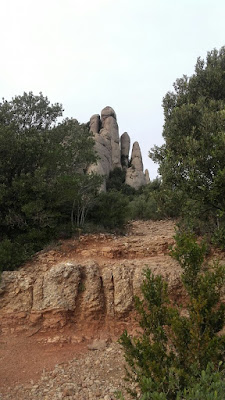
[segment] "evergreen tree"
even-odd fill
[[[165,189],[176,195],[177,190],[182,193],[182,213],[188,225],[207,232],[225,247],[225,160],[224,156],[225,140],[225,46],[220,51],[214,50],[208,53],[205,61],[199,58],[196,65],[194,74],[189,78],[185,76],[174,83],[174,91],[167,93],[163,100],[164,116],[165,121],[163,132],[165,144],[160,147],[155,146],[150,155],[153,160],[159,163],[159,172]]]
[[[5,100],[0,104],[0,269],[13,269],[33,253],[41,249],[45,243],[58,235],[62,229],[68,232],[73,228],[74,222],[72,216],[78,213],[78,201],[81,197],[82,187],[93,187],[88,197],[95,196],[102,179],[94,174],[89,176],[86,172],[89,164],[95,162],[94,142],[87,126],[73,119],[67,119],[59,123],[56,119],[62,116],[62,106],[58,104],[50,105],[49,100],[41,94],[37,97],[31,92],[14,98],[9,102]],[[82,222],[83,224],[85,215],[82,214]]]

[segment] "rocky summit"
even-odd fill
[[[89,168],[89,172],[95,172],[103,176],[108,177],[110,172],[115,168],[123,168],[126,172],[126,184],[127,184],[136,189],[143,185],[149,184],[150,180],[148,171],[143,172],[142,154],[138,142],[134,142],[130,161],[129,159],[130,145],[130,138],[127,132],[124,132],[119,138],[119,128],[117,122],[116,112],[111,107],[107,106],[101,112],[101,117],[97,113],[90,118],[90,131],[93,133],[95,142],[95,150],[99,158],[97,164],[91,165]],[[102,186],[102,190],[106,190],[105,181]]]

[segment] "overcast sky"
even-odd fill
[[[138,140],[141,147],[145,168],[149,168],[150,177],[154,178],[157,173],[157,166],[152,163],[148,157],[148,151],[155,144],[160,146],[163,142],[162,138],[163,112],[161,105],[163,96],[171,89],[173,82],[184,74],[190,76],[193,72],[198,55],[205,59],[206,53],[214,48],[220,49],[225,43],[225,0],[219,0],[50,0],[1,0],[0,25],[1,50],[0,75],[0,96],[10,100],[13,96],[21,94],[25,91],[33,91],[35,95],[41,91],[52,102],[61,102],[65,108],[64,116],[77,118],[81,122],[87,122],[92,114],[99,113],[107,105],[113,107],[116,112],[121,135],[125,130],[130,134],[132,142]]]

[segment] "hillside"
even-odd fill
[[[148,222],[135,221],[129,224],[126,236],[119,236],[108,234],[82,235],[78,238],[63,241],[53,248],[37,253],[32,260],[17,271],[5,271],[2,275],[0,290],[1,300],[0,318],[1,322],[0,356],[1,384],[4,399],[102,399],[109,400],[115,398],[113,393],[122,383],[123,368],[122,363],[123,357],[116,340],[125,327],[131,332],[136,332],[133,305],[133,296],[140,293],[143,269],[148,266],[156,273],[161,274],[168,280],[171,296],[178,302],[186,301],[182,296],[180,284],[180,267],[169,255],[169,247],[173,242],[174,222],[169,221]]]

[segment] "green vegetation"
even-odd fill
[[[63,112],[61,104],[50,104],[49,100],[41,94],[36,96],[31,93],[25,93],[9,101],[3,100],[0,106],[0,269],[13,269],[54,238],[68,237],[87,221],[106,229],[122,228],[129,219],[148,219],[179,218],[180,227],[207,236],[210,242],[225,248],[225,160],[224,156],[225,144],[224,124],[225,119],[225,47],[219,51],[214,50],[207,55],[206,61],[198,59],[194,74],[189,78],[185,76],[174,83],[174,91],[166,94],[163,101],[165,120],[163,135],[165,142],[164,146],[154,148],[149,156],[159,164],[160,177],[136,191],[125,183],[125,171],[118,168],[111,172],[106,182],[107,194],[98,194],[102,179],[99,175],[87,175],[87,167],[97,159],[93,147],[93,139],[86,124],[79,124],[75,119],[68,119],[58,122]]]
[[[153,160],[159,163],[159,172],[162,176],[163,192],[173,194],[175,203],[176,196],[182,197],[176,214],[182,217],[183,226],[202,234],[207,234],[213,242],[225,247],[225,159],[224,155],[225,147],[225,46],[220,51],[214,50],[208,53],[205,61],[199,58],[195,67],[195,73],[189,78],[185,76],[174,83],[174,92],[168,92],[163,100],[164,115],[165,119],[163,134],[166,143],[160,147],[155,146],[150,155]]]
[[[198,58],[194,74],[190,77],[184,76],[174,83],[174,91],[167,93],[163,100],[165,122],[163,132],[165,144],[160,147],[155,146],[150,153],[151,158],[159,164],[160,177],[136,191],[125,183],[125,171],[118,168],[111,172],[106,183],[107,193],[99,193],[102,177],[87,173],[88,166],[96,161],[93,138],[87,125],[72,119],[61,120],[63,111],[60,103],[52,104],[40,93],[37,97],[31,92],[0,103],[0,270],[13,270],[32,255],[54,239],[68,236],[80,231],[86,221],[106,229],[122,229],[129,219],[148,219],[179,218],[179,231],[176,236],[176,244],[170,254],[180,263],[183,270],[182,281],[187,303],[184,310],[169,299],[167,283],[159,276],[155,276],[147,268],[142,288],[143,299],[135,298],[136,308],[139,315],[142,332],[138,337],[131,337],[126,331],[119,340],[124,349],[127,365],[128,392],[136,399],[140,390],[142,400],[223,400],[225,387],[224,371],[225,337],[220,331],[224,327],[225,307],[221,302],[221,292],[225,277],[224,267],[218,265],[208,266],[203,263],[207,248],[204,242],[197,244],[194,234],[206,235],[207,241],[225,248],[225,46],[220,51],[214,50],[208,53],[205,61]],[[86,290],[81,284],[79,291]],[[127,163],[123,158],[122,165]]]
[[[13,269],[20,264],[54,238],[64,235],[70,235],[75,225],[82,224],[93,197],[95,196],[102,181],[99,176],[86,174],[87,166],[96,160],[93,148],[94,143],[87,126],[79,124],[76,120],[70,119],[57,123],[57,118],[62,117],[62,106],[58,104],[50,105],[48,99],[41,94],[37,97],[31,93],[24,93],[23,96],[18,96],[9,101],[4,100],[0,105],[0,270],[7,269]]]
[[[122,170],[119,168],[115,168],[114,170],[110,172],[109,176],[106,183],[106,187],[107,191],[112,191],[110,190],[119,191],[123,194],[132,198],[132,195],[134,195],[138,192],[135,189],[125,183],[126,173],[122,168]]]
[[[129,200],[125,195],[120,192],[116,191],[110,191],[105,193],[104,192],[100,193],[96,199],[96,202],[89,214],[89,218],[97,225],[101,225],[105,228],[111,229],[120,228],[124,226],[128,219],[128,210]]]
[[[225,316],[225,305],[221,303],[221,293],[225,280],[225,268],[216,264],[211,267],[204,265],[204,257],[206,253],[205,243],[197,244],[193,234],[185,234],[177,233],[176,238],[176,244],[170,254],[179,262],[183,271],[182,278],[183,288],[186,293],[187,304],[183,313],[181,307],[169,300],[167,283],[159,276],[154,276],[148,268],[145,273],[145,279],[142,285],[143,300],[137,297],[135,301],[137,311],[139,315],[139,323],[143,333],[136,337],[132,337],[125,331],[121,337],[120,342],[124,349],[127,363],[127,378],[130,383],[128,391],[134,398],[138,398],[138,390],[141,391],[141,400],[154,399],[175,400],[182,399],[222,399],[225,382],[221,364],[224,360],[225,344],[225,335],[218,334],[224,326]],[[220,367],[221,372],[217,372]]]
[[[158,220],[168,218],[174,218],[178,216],[178,211],[181,198],[181,194],[178,190],[175,194],[168,190],[166,190],[160,179],[156,178],[147,185],[139,189],[135,194],[130,200],[129,211],[130,209],[130,218],[133,219],[154,220]]]
[[[225,47],[219,51],[214,50],[207,55],[206,61],[198,59],[194,74],[189,78],[185,76],[174,83],[174,92],[167,93],[163,101],[165,121],[163,132],[165,143],[162,147],[155,146],[149,156],[159,164],[160,180],[156,180],[141,190],[131,199],[130,210],[133,218],[154,219],[169,217],[179,217],[179,230],[176,236],[176,245],[170,253],[179,262],[183,270],[182,281],[187,303],[184,310],[169,299],[167,284],[160,276],[155,276],[147,268],[142,288],[143,300],[136,298],[135,302],[142,334],[133,338],[125,331],[119,340],[124,349],[127,363],[127,379],[129,383],[127,390],[135,399],[141,392],[141,400],[182,400],[223,399],[225,386],[224,356],[225,352],[225,335],[221,333],[225,318],[225,306],[221,301],[221,293],[225,278],[225,268],[216,264],[207,267],[203,262],[208,248],[203,241],[199,246],[194,237],[194,233],[206,236],[207,241],[225,248],[225,130]]]

